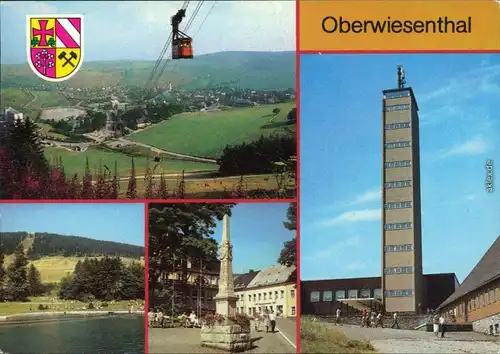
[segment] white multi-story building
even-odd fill
[[[11,124],[15,122],[17,120],[24,120],[23,113],[22,113],[10,107],[9,107],[5,109],[4,120],[7,124]]]
[[[296,268],[294,266],[288,267],[279,265],[269,267],[259,272],[253,278],[245,288],[235,289],[235,293],[238,297],[237,306],[238,312],[249,315],[267,310],[271,310],[284,317],[292,317],[296,316],[296,281],[294,276]]]

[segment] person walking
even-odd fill
[[[440,333],[440,337],[443,338],[444,338],[446,324],[445,326],[445,319],[442,314],[441,317],[439,319]]]
[[[371,311],[369,322],[369,326],[372,327],[374,327],[375,323],[375,315],[376,317],[375,311]]]
[[[439,318],[437,314],[433,316],[433,331],[435,336],[438,337],[439,335]]]
[[[392,328],[398,327],[397,328],[397,329],[401,329],[398,322],[398,313],[396,312],[394,312],[393,317],[393,321],[391,327]]]
[[[340,320],[341,312],[340,308],[337,308],[336,313],[336,317],[335,324],[338,325],[340,324]]]
[[[271,310],[271,312],[269,314],[269,318],[271,330],[272,334],[273,333],[275,332],[276,322],[276,316],[273,310]]]
[[[383,328],[383,319],[382,314],[380,311],[376,317],[376,319],[375,328],[379,326],[382,328]]]
[[[266,333],[270,332],[269,331],[270,323],[269,314],[269,310],[266,308],[264,312],[264,320],[266,329]]]
[[[361,327],[367,327],[367,317],[368,317],[366,309],[365,308],[362,312]]]

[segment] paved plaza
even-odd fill
[[[473,332],[454,332],[446,333],[444,338],[436,338],[434,333],[414,330],[399,330],[387,328],[362,328],[358,326],[336,326],[332,324],[325,324],[328,326],[344,333],[348,337],[352,339],[363,340],[368,340],[380,353],[495,353],[500,354],[500,338]]]
[[[149,334],[148,353],[221,353],[221,350],[205,347],[201,347],[200,342],[201,335],[199,329],[189,328],[168,328],[164,329],[156,328],[149,328]],[[251,333],[253,348],[245,353],[296,353],[296,349],[283,337],[285,336],[295,345],[295,331],[292,337],[288,337],[292,328],[291,324],[295,325],[295,322],[287,320],[282,320],[277,323],[278,328],[282,327],[283,334],[278,332],[272,333],[265,333],[265,331],[257,332],[252,329]]]

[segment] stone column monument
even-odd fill
[[[236,305],[238,297],[234,294],[234,288],[232,268],[232,246],[230,240],[229,219],[229,215],[224,215],[223,222],[222,241],[220,247],[220,269],[218,294],[214,298],[216,302],[216,313],[224,316],[225,320],[221,323],[207,325],[203,323],[201,331],[201,345],[218,349],[230,352],[239,352],[249,350],[251,346],[250,326],[243,326],[234,322],[234,318],[237,312]]]
[[[229,217],[228,215],[224,215],[223,220],[222,241],[220,247],[220,270],[218,294],[215,296],[216,306],[216,313],[226,316],[234,316],[236,313],[236,304],[238,297],[235,296],[234,292],[234,288],[232,268],[232,246],[230,240]]]

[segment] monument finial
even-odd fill
[[[222,239],[222,243],[229,242],[230,242],[230,232],[229,221],[229,217],[226,213],[223,217],[223,222]]]
[[[397,65],[397,74],[398,78],[397,85],[398,89],[402,89],[405,87],[406,81],[405,73],[404,69],[402,65]]]

